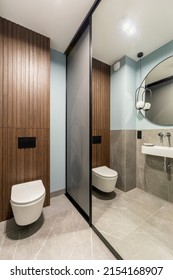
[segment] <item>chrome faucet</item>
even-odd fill
[[[166,135],[168,138],[172,135],[171,134],[170,132],[167,132]]]
[[[158,136],[163,137],[164,135],[161,131],[160,133],[159,131]]]

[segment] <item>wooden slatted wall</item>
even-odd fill
[[[109,167],[110,165],[110,66],[95,59],[93,59],[92,62],[92,136],[101,136],[102,140],[101,144],[92,144],[92,167],[96,167],[105,165]]]
[[[50,39],[0,17],[0,142],[0,162],[1,166],[0,177],[0,220],[6,220],[12,216],[10,204],[11,187],[14,184],[33,180],[42,179],[46,189],[46,197],[45,206],[50,204],[50,162],[49,158],[50,154],[50,132],[50,54]],[[36,148],[26,149],[18,149],[18,137],[25,137],[36,136]]]

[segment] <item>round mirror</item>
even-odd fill
[[[163,61],[153,68],[145,78],[139,89],[138,94],[137,92],[138,98],[137,103],[139,107],[140,111],[145,118],[154,123],[160,125],[173,125],[173,55]]]

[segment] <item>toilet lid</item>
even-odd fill
[[[45,193],[45,189],[43,184],[41,180],[35,180],[37,181],[33,181],[25,183],[14,185],[12,186],[11,197],[11,201],[17,204],[25,204],[33,202],[41,198]]]
[[[118,174],[116,171],[109,168],[105,166],[100,167],[94,168],[92,169],[93,173],[94,173],[98,175],[103,177],[107,177],[112,178],[117,176]]]

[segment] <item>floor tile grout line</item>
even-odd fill
[[[149,217],[138,225],[139,226],[134,227],[136,228],[132,230],[127,236],[127,237],[124,238],[117,242],[117,244],[125,239],[131,234],[133,234],[134,230],[135,231],[145,223],[147,222],[145,221],[147,221],[160,210],[163,206],[160,207],[160,208],[150,215],[150,217]],[[152,235],[150,234],[149,234],[146,232],[150,237]]]
[[[130,231],[128,235],[117,242],[117,246],[118,244],[118,243],[122,242],[124,240],[131,234],[135,231],[141,226],[145,223],[153,216],[165,205],[161,205],[155,212],[149,214],[151,215],[148,217],[138,225],[131,231]],[[139,200],[133,198],[129,198],[132,199],[138,202]],[[122,194],[122,197],[126,195],[124,194]],[[114,236],[113,234],[112,236]],[[116,236],[115,237],[116,239]]]
[[[138,199],[134,197],[132,197],[128,195],[126,194],[128,193],[124,193],[120,195],[120,198],[130,199],[130,203],[137,202],[144,204],[144,203],[143,201]],[[110,206],[105,204],[104,202],[102,205],[102,207],[106,208],[108,207],[110,209],[121,208],[125,208],[123,207],[117,207],[110,205]],[[166,202],[164,200],[163,203],[158,210],[162,207],[163,207]],[[154,214],[152,213],[151,213],[146,210],[149,214]],[[142,191],[144,190],[138,189]],[[142,206],[141,208],[143,209]],[[152,195],[151,193],[150,195]],[[126,205],[125,207],[127,207]]]
[[[107,235],[112,237],[117,238],[119,239],[120,238],[112,234],[106,232],[102,230],[100,230],[100,232]]]

